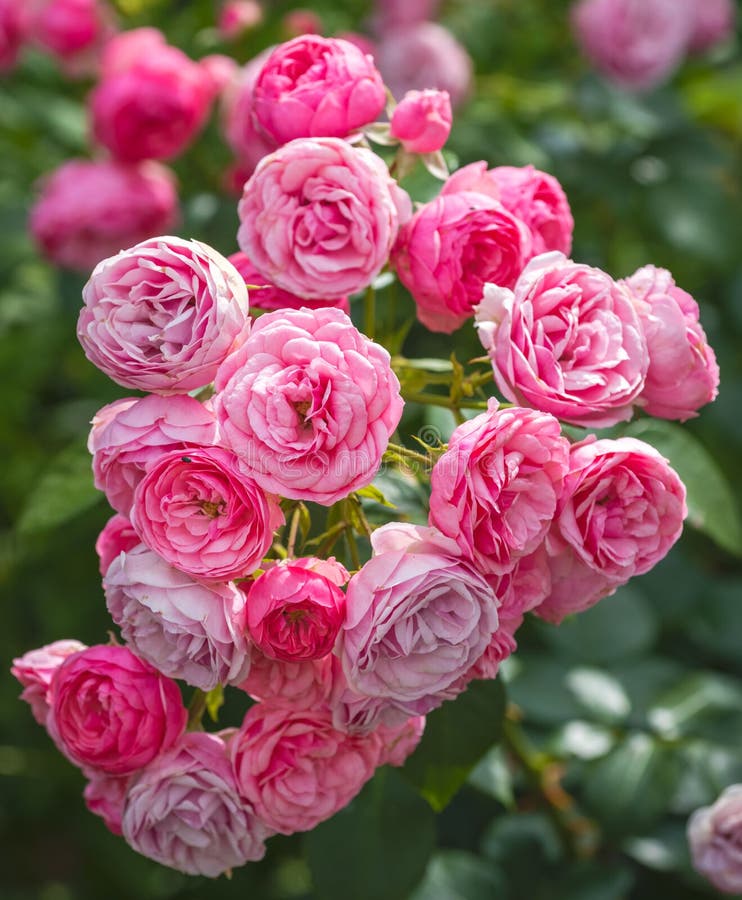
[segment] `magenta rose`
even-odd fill
[[[97,645],[76,653],[64,660],[55,675],[52,687],[52,703],[48,722],[51,733],[72,761],[80,766],[111,775],[127,775],[146,765],[175,742],[185,729],[187,715],[177,684],[123,646]]]
[[[601,270],[573,262],[557,251],[536,257],[524,270],[513,291],[487,284],[475,317],[479,336],[492,361],[496,383],[506,398],[516,404],[543,410],[566,422],[591,427],[607,427],[631,418],[633,405],[644,386],[648,362],[646,340],[629,291]]]
[[[706,0],[692,4],[692,27],[689,46],[691,52],[702,53],[730,39],[734,34],[736,15],[736,6],[733,0]]]
[[[696,810],[688,820],[687,833],[691,856],[694,868],[714,885],[720,892],[737,895],[742,893],[742,785],[735,784],[726,788],[713,804]]]
[[[127,517],[117,513],[110,518],[99,535],[95,545],[96,552],[99,558],[99,572],[104,576],[112,561],[123,552],[127,552],[140,543],[141,540]]]
[[[217,24],[219,35],[222,40],[231,41],[238,39],[246,32],[258,26],[263,21],[263,11],[257,0],[227,0],[220,9]]]
[[[120,777],[104,775],[93,775],[86,785],[83,794],[84,801],[89,811],[103,819],[105,826],[114,834],[120,836],[122,832],[122,819],[127,790],[132,780],[130,775]]]
[[[415,153],[430,153],[440,150],[446,142],[450,134],[452,122],[452,114],[450,97],[447,91],[426,90],[408,92],[394,109],[390,123],[390,135],[402,143],[405,150]]]
[[[265,852],[264,843],[270,832],[240,798],[223,739],[219,734],[192,732],[182,736],[178,743],[153,762],[135,778],[127,793],[122,822],[123,837],[133,849],[150,859],[190,875],[202,875],[214,878],[248,862],[261,859]]]
[[[26,5],[18,2],[18,0],[0,0],[0,73],[10,72],[16,65],[22,48],[28,38],[31,25],[30,11]]]
[[[254,645],[251,649],[251,666],[247,678],[238,686],[255,700],[264,701],[272,706],[284,706],[294,709],[314,709],[327,704],[334,686],[339,665],[337,658],[331,655],[318,659],[295,661],[278,660],[264,654]]]
[[[237,242],[261,274],[273,284],[299,296],[328,301],[357,292],[372,282],[387,261],[401,222],[409,216],[410,200],[391,178],[383,161],[371,151],[354,147],[338,138],[318,138],[293,141],[261,160],[245,187],[238,211],[241,223]]]
[[[96,58],[104,44],[114,34],[112,11],[101,0],[42,0],[36,6],[32,22],[32,38],[41,48],[57,57],[63,64],[67,74],[77,75],[94,71]]]
[[[246,286],[233,265],[208,245],[175,237],[149,239],[98,264],[83,290],[84,305],[78,320],[78,337],[89,360],[117,383],[126,387],[165,394],[190,392],[211,382],[219,365],[246,339],[250,327],[249,304]]]
[[[451,333],[473,315],[474,307],[481,301],[484,284],[489,282],[506,287],[514,285],[530,255],[531,239],[527,227],[496,201],[484,194],[465,191],[440,196],[418,210],[409,222],[401,229],[392,262],[402,283],[407,287],[416,303],[418,319],[431,330]]]
[[[322,137],[344,138],[375,120],[384,109],[386,101],[384,84],[372,58],[348,41],[311,34],[304,34],[278,46],[270,55],[256,81],[254,92],[254,118],[264,132],[281,144],[297,138]]]
[[[220,368],[216,381],[215,407],[222,441],[240,457],[244,469],[264,490],[287,498],[311,500],[328,506],[372,481],[392,433],[400,420],[403,404],[387,351],[361,334],[340,309],[276,311],[259,317],[245,346]]]
[[[30,705],[33,716],[40,725],[45,726],[51,702],[51,684],[59,667],[67,657],[82,650],[86,649],[86,645],[72,639],[57,641],[34,650],[29,651],[14,660],[10,671],[23,687],[21,698]]]
[[[623,282],[632,294],[647,341],[649,364],[645,385],[639,397],[639,402],[647,413],[656,417],[683,421],[696,416],[699,408],[714,400],[718,393],[719,371],[714,352],[699,321],[699,306],[690,295],[676,286],[669,271],[646,265]]]
[[[480,572],[500,575],[513,569],[518,559],[532,553],[544,539],[555,513],[569,465],[570,444],[562,434],[559,422],[550,414],[516,407],[497,411],[497,402],[492,400],[488,411],[458,426],[451,436],[447,451],[438,459],[431,473],[430,523],[457,543],[463,555],[474,562]]]
[[[159,29],[151,27],[142,27],[121,32],[107,42],[101,60],[101,78],[107,78],[124,73],[135,65],[137,61],[145,57],[156,58],[163,47],[167,47],[166,37]]]
[[[31,210],[29,226],[34,239],[41,252],[55,264],[87,272],[102,260],[131,245],[171,229],[178,221],[178,202],[174,177],[169,170],[152,161],[134,165],[108,160],[70,160],[42,180],[40,196]]]

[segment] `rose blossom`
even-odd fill
[[[452,115],[450,97],[446,91],[426,90],[424,91],[408,91],[392,112],[390,134],[401,142],[406,151],[416,153],[430,153],[440,150],[446,142],[450,133],[452,122]]]
[[[239,798],[234,777],[221,735],[192,731],[182,736],[176,745],[148,766],[134,781],[127,794],[122,823],[123,836],[131,847],[148,858],[187,874],[215,877],[247,862],[261,859],[265,851],[264,841],[269,835],[267,828]]]
[[[317,35],[322,33],[323,29],[323,24],[321,19],[317,13],[310,9],[302,8],[298,8],[288,12],[281,18],[281,28],[284,34],[291,38],[297,37],[303,35]]]
[[[41,181],[41,192],[30,213],[29,226],[35,242],[46,257],[58,265],[87,272],[103,259],[133,244],[170,229],[178,221],[178,203],[174,177],[169,170],[153,162],[131,165],[109,160],[92,161],[71,159]]]
[[[456,543],[433,528],[392,523],[376,530],[371,538],[374,555],[349,582],[346,603],[346,620],[336,648],[349,684],[361,694],[387,699],[408,716],[425,714],[453,694],[449,690],[486,650],[498,626],[497,598],[481,574],[462,556]]]
[[[201,68],[207,75],[211,83],[211,94],[213,98],[220,97],[229,87],[238,76],[239,66],[235,60],[223,54],[211,54],[200,59],[198,63]]]
[[[120,836],[122,832],[121,823],[127,790],[132,780],[131,776],[125,776],[119,777],[103,775],[94,775],[83,790],[83,796],[86,806],[90,812],[102,818],[107,828],[114,834]]]
[[[426,722],[425,715],[408,718],[402,725],[394,726],[380,725],[374,733],[380,744],[380,757],[377,765],[391,765],[397,767],[403,766],[406,760],[416,749],[423,735]]]
[[[625,437],[615,440],[589,438],[571,448],[570,469],[565,479],[562,496],[547,544],[552,580],[551,594],[534,610],[541,618],[557,623],[567,615],[588,608],[634,576],[646,573],[663,558],[680,536],[687,511],[684,485],[665,459],[652,446],[632,438]]]
[[[128,517],[133,501],[135,489],[149,467],[164,454],[174,450],[186,451],[193,447],[213,444],[216,439],[216,421],[212,412],[200,402],[187,395],[178,395],[166,398],[156,395],[150,395],[140,398],[122,398],[102,408],[94,416],[87,446],[93,457],[94,486],[105,493],[110,505],[119,512]]]
[[[175,569],[142,544],[113,560],[103,580],[107,607],[114,621],[121,629],[122,637],[138,655],[169,677],[182,679],[206,692],[219,684],[238,683],[246,677],[250,664],[246,635],[245,594],[233,583],[204,584]]]
[[[20,52],[29,35],[31,21],[28,8],[17,0],[0,0],[0,73],[9,72],[16,66]]]
[[[69,656],[87,648],[77,640],[57,640],[48,645],[27,652],[22,656],[13,660],[11,674],[19,681],[23,688],[20,698],[29,704],[35,720],[42,726],[46,725],[51,696],[51,683],[61,663]]]
[[[136,488],[131,513],[132,524],[144,543],[173,566],[198,578],[223,581],[247,575],[256,569],[271,546],[275,529],[285,521],[276,499],[268,496],[248,477],[241,472],[236,455],[219,447],[192,448],[185,456],[181,451],[168,452],[153,462]]]
[[[484,297],[475,314],[479,336],[492,361],[496,383],[506,398],[519,405],[538,408],[572,424],[595,427],[608,427],[631,417],[635,400],[643,388],[648,362],[646,341],[629,292],[602,271],[567,259],[562,253],[553,252],[537,257],[526,267],[512,291],[486,284]]]
[[[461,690],[465,689],[471,680],[492,680],[497,676],[501,663],[511,655],[518,647],[514,637],[515,632],[521,625],[523,621],[523,615],[512,618],[506,618],[500,615],[498,628],[484,653],[462,677],[460,684]]]
[[[440,0],[408,0],[404,3],[400,3],[399,0],[375,0],[374,5],[375,14],[374,20],[377,30],[381,32],[387,32],[407,26],[418,24],[435,18],[440,4]]]
[[[218,367],[246,338],[250,328],[249,303],[245,284],[231,263],[206,244],[174,237],[160,237],[147,240],[98,264],[83,290],[84,305],[78,320],[78,337],[89,360],[116,382],[126,387],[161,393],[185,393],[208,384],[213,378]]]
[[[451,333],[472,316],[475,306],[481,301],[484,284],[490,282],[507,288],[514,285],[530,255],[531,239],[527,227],[492,198],[480,193],[464,191],[440,196],[421,207],[401,230],[391,261],[402,283],[407,287],[416,303],[418,319],[431,330]]]
[[[718,393],[719,371],[714,352],[708,344],[705,332],[700,324],[698,304],[690,295],[676,286],[669,271],[646,265],[623,282],[631,293],[647,340],[649,363],[645,385],[639,398],[645,411],[652,416],[683,421],[696,416],[699,408],[715,399]]]
[[[230,752],[241,795],[254,807],[257,817],[278,833],[287,834],[310,830],[348,804],[373,775],[379,755],[378,743],[371,738],[351,737],[333,729],[328,709],[296,710],[259,703],[249,710],[241,727],[230,741]]]
[[[696,810],[688,820],[687,833],[693,865],[697,871],[707,878],[718,891],[736,895],[742,893],[742,785],[736,783],[726,788],[713,804]]]
[[[259,26],[263,19],[263,11],[257,0],[228,0],[222,5],[218,18],[217,27],[221,40],[232,41],[242,37],[245,32]]]
[[[541,543],[532,553],[518,558],[512,570],[501,575],[490,575],[487,579],[500,601],[498,615],[505,629],[508,622],[521,621],[524,613],[540,605],[551,594],[551,573],[550,562],[545,543]]]
[[[127,552],[142,541],[127,517],[117,513],[110,518],[99,535],[95,545],[96,551],[99,557],[99,568],[101,575],[105,575],[112,561],[123,552]]]
[[[262,653],[259,648],[252,646],[251,651],[251,665],[248,677],[237,686],[244,691],[255,700],[264,701],[273,707],[282,705],[294,709],[314,709],[327,703],[336,680],[336,669],[340,669],[337,658],[331,655],[318,659],[295,661],[290,662],[271,658]]]
[[[315,299],[332,300],[360,290],[372,282],[386,262],[397,235],[399,224],[409,218],[410,200],[391,178],[383,161],[371,151],[353,147],[345,141],[335,138],[318,138],[293,141],[261,160],[245,188],[238,210],[241,223],[238,234],[238,244],[262,275],[275,285],[297,295]]]
[[[254,114],[257,122],[267,134],[282,144],[297,138],[320,137],[344,138],[377,118],[387,102],[384,85],[371,57],[363,54],[354,44],[340,39],[304,34],[278,46],[271,54],[257,78],[254,91]]]
[[[307,499],[328,506],[372,481],[389,440],[400,419],[403,403],[387,351],[358,332],[344,313],[337,309],[303,310],[269,312],[258,319],[246,344],[221,367],[215,382],[215,406],[222,441],[239,455],[246,472],[265,490],[292,499]]]
[[[733,0],[704,0],[692,4],[693,12],[693,18],[689,49],[693,52],[702,53],[729,39],[734,33],[736,14],[736,8]]]
[[[32,21],[32,35],[35,42],[63,62],[68,74],[79,74],[95,69],[95,57],[113,33],[113,17],[111,11],[100,0],[41,0],[34,11]]]
[[[52,702],[48,724],[53,736],[76,764],[111,775],[125,775],[141,768],[173,744],[185,729],[187,716],[177,684],[164,676],[125,647],[110,645],[98,645],[83,650],[67,658],[58,669],[52,685]]]
[[[108,78],[121,74],[132,68],[141,59],[147,57],[155,58],[167,45],[165,35],[158,29],[151,27],[141,27],[119,33],[106,44],[101,60],[101,78]]]
[[[464,556],[472,560],[481,572],[502,574],[513,569],[518,559],[534,551],[545,537],[555,513],[569,462],[570,442],[562,435],[559,422],[550,414],[516,407],[497,411],[497,401],[491,400],[487,411],[457,427],[450,438],[447,451],[438,459],[431,473],[430,523],[456,542]]]

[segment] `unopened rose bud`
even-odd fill
[[[399,140],[407,151],[415,153],[430,153],[440,150],[444,145],[451,131],[452,115],[450,97],[447,91],[425,90],[423,91],[409,91],[395,109],[391,119],[391,135]]]

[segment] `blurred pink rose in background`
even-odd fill
[[[115,32],[113,11],[103,0],[42,0],[37,2],[32,14],[31,34],[34,42],[44,50],[55,56],[63,65],[66,75],[71,76],[91,73],[96,69],[99,55],[105,43]]]
[[[421,23],[436,17],[441,0],[406,0],[402,2],[398,0],[374,0],[373,6],[374,10],[373,23],[376,30],[382,33]]]
[[[713,804],[696,810],[689,819],[687,832],[693,866],[721,892],[738,895],[742,892],[742,785],[735,784],[726,788]]]
[[[698,0],[693,5],[693,17],[689,48],[691,52],[704,52],[723,42],[728,40],[733,36],[736,22],[736,5],[733,0]]]
[[[227,41],[232,41],[238,39],[246,32],[260,25],[263,19],[263,10],[259,3],[254,0],[225,0],[219,12],[217,26],[221,39]]]
[[[0,73],[9,72],[16,66],[21,50],[28,38],[31,25],[30,9],[26,4],[17,0],[0,0]]]

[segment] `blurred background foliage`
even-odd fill
[[[624,277],[648,262],[671,269],[678,284],[696,297],[723,375],[720,397],[683,431],[660,429],[647,437],[683,465],[702,531],[691,529],[659,568],[558,629],[533,620],[519,632],[519,650],[503,671],[510,713],[502,725],[502,685],[481,683],[431,716],[425,742],[402,772],[383,769],[352,805],[309,835],[271,839],[266,859],[215,882],[183,876],[135,855],[82,806],[83,777],[60,756],[17,698],[18,686],[8,674],[0,678],[0,833],[2,900],[182,900],[200,898],[406,900],[621,900],[627,898],[687,900],[715,895],[690,869],[683,831],[688,814],[742,777],[742,545],[737,510],[742,502],[742,65],[739,44],[686,64],[669,85],[640,98],[618,92],[589,72],[569,36],[566,0],[449,0],[441,18],[467,47],[475,62],[476,92],[458,114],[447,153],[453,165],[485,158],[491,165],[531,163],[557,175],[568,193],[576,222],[574,257]],[[84,443],[92,413],[122,392],[86,362],[74,335],[83,277],[54,270],[37,256],[24,225],[38,178],[71,156],[86,155],[85,84],[66,82],[49,59],[29,53],[20,69],[0,82],[0,371],[4,388],[0,422],[0,579],[4,594],[0,657],[6,672],[14,655],[64,636],[102,643],[108,628],[93,542],[110,513],[93,489]],[[219,187],[228,155],[214,122],[176,166],[184,211],[181,234],[206,240],[226,254],[235,251],[236,205]],[[220,49],[214,33],[215,4],[206,0],[118,0],[125,27],[154,24],[195,57]],[[313,5],[330,33],[359,28],[370,9],[362,0],[318,0]],[[266,22],[231,50],[241,62],[282,37],[279,22],[292,3],[266,3]],[[403,348],[407,356],[448,358],[451,340],[414,326]],[[419,490],[387,475],[383,490],[413,519],[425,515]],[[447,413],[411,405],[404,428],[411,435],[426,425],[450,431]],[[460,359],[482,354],[475,338],[464,330],[456,339]],[[246,704],[231,690],[221,721],[237,722]],[[418,173],[408,185],[419,200],[432,184]]]

